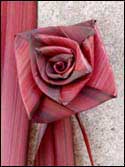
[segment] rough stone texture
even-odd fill
[[[123,139],[123,120],[124,112],[123,105],[124,107],[123,98],[123,94],[124,90],[123,83],[123,63],[124,57],[123,59],[124,52],[123,45],[124,45],[123,41],[124,37],[124,19],[123,21],[124,2],[122,1],[76,1],[38,1],[38,26],[61,25],[67,25],[76,23],[93,18],[97,20],[108,54],[115,73],[116,81],[118,88],[118,98],[107,102],[95,108],[81,114],[85,125],[89,135],[95,162],[95,165],[100,166],[123,166],[123,146],[124,148]],[[86,157],[84,154],[84,149],[83,142],[80,130],[74,117],[73,119],[74,135],[74,140],[75,148],[74,152],[76,156],[76,165],[86,165],[85,161]]]

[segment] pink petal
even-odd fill
[[[70,69],[68,70],[67,68],[64,72],[66,73],[63,75],[62,75],[54,73],[53,69],[52,68],[49,63],[49,62],[53,62],[59,59],[60,60],[69,61],[66,59],[69,59],[73,57],[73,55],[69,54],[63,55],[65,54],[61,54],[51,58],[48,61],[48,63],[46,63],[46,60],[44,56],[43,55],[39,55],[39,52],[37,56],[36,54],[36,60],[38,67],[39,72],[43,80],[47,82],[48,84],[52,83],[50,84],[57,85],[61,85],[62,82],[57,80],[53,81],[55,80],[51,80],[54,79],[58,79],[66,77],[66,75],[70,75],[68,74],[73,70],[74,66],[73,64],[71,68],[68,67],[66,67]],[[67,69],[68,71],[66,71]]]
[[[39,107],[39,111],[38,109],[37,112],[35,112],[32,118],[33,123],[34,122],[43,123],[50,123],[64,118],[80,112],[85,111],[98,105],[114,97],[110,95],[105,93],[105,92],[100,91],[100,90],[89,87],[86,86],[81,92],[80,90],[80,92],[75,99],[71,101],[68,105],[64,106],[57,103],[47,97],[44,98],[41,103]]]
[[[78,112],[86,110],[96,106],[112,98],[116,97],[117,93],[114,77],[109,60],[100,35],[99,31],[95,25],[95,31],[96,33],[94,39],[95,45],[94,52],[94,70],[91,77],[90,81],[88,82],[86,87],[83,88],[83,89],[73,101],[68,105],[66,106],[70,109],[76,111],[74,112]]]
[[[48,26],[50,27],[46,27],[38,28],[36,29],[31,31],[31,34],[34,35],[39,34],[43,34],[57,36],[64,36],[64,35],[58,26]]]
[[[82,26],[77,25],[73,25],[71,26],[61,26],[60,28],[66,37],[67,37],[79,43],[80,45],[82,42],[83,41],[87,38],[92,35],[94,35],[94,29],[92,27]]]
[[[45,47],[37,48],[36,48],[38,52],[39,52],[44,56],[48,57],[52,57],[56,55],[64,53],[63,54],[67,53],[65,54],[71,54],[71,49],[65,47],[57,46],[43,46]]]
[[[71,83],[67,85],[65,85],[65,86],[61,88],[60,92],[62,101],[62,104],[65,106],[71,102],[78,94],[88,81],[90,77],[91,76],[85,76],[87,77],[83,77],[77,81],[73,83]]]
[[[30,56],[29,50],[30,46],[28,42],[24,39],[18,36],[17,35],[15,42],[15,55],[16,59],[17,67],[18,76],[20,89],[23,101],[26,108],[26,110],[30,119],[31,119],[31,117],[32,113],[38,104],[39,104],[42,93],[35,83],[35,81],[33,80],[31,68],[30,63],[30,59],[29,54]]]
[[[80,23],[75,24],[75,26],[81,26],[88,27],[94,29],[95,23],[96,25],[96,20],[94,19],[90,19],[92,20],[88,20]]]
[[[70,39],[58,36],[49,35],[41,34],[38,34],[34,35],[34,38],[47,46],[55,46],[64,47],[70,49],[74,49],[76,47],[76,43],[78,45],[76,42]]]
[[[83,52],[87,57],[87,59],[92,66],[94,70],[90,76],[90,80],[87,84],[90,88],[87,87],[88,92],[87,90],[86,92],[86,88],[83,88],[83,94],[85,90],[87,96],[85,96],[80,93],[69,105],[72,106],[73,104],[73,108],[72,107],[69,109],[72,109],[77,105],[78,111],[87,110],[85,109],[90,108],[99,104],[111,98],[116,96],[116,88],[113,73],[111,67],[109,63],[108,57],[104,48],[101,38],[97,29],[98,28],[95,28],[95,32],[96,32],[94,39],[94,45],[93,42],[93,37],[90,37],[84,41],[82,46],[84,50]],[[77,86],[77,84],[75,85],[74,83],[74,86],[68,85],[64,87],[62,93],[61,91],[61,95],[67,105],[68,99],[72,99],[71,93],[75,95],[80,91],[82,87],[82,81],[81,80]],[[90,94],[95,94],[96,97],[101,96],[101,100],[98,101],[94,96],[92,100],[92,95]],[[83,80],[83,85],[86,84]],[[84,103],[83,105],[82,101],[83,99]],[[75,90],[74,93],[73,92],[73,90]],[[93,101],[89,103],[89,101]],[[92,47],[95,46],[95,48]],[[73,99],[75,97],[74,95]],[[91,96],[91,98],[88,97]],[[95,53],[92,52],[94,51]],[[80,83],[81,81],[81,85]]]
[[[42,92],[49,97],[56,101],[60,103],[60,89],[57,85],[57,87],[54,87],[49,84],[45,83],[41,77],[39,72],[38,69],[36,57],[38,56],[36,53],[36,52],[33,48],[30,54],[31,58],[31,66],[33,77],[37,85]],[[41,60],[41,62],[43,66],[44,69],[44,60],[45,59]]]
[[[52,100],[47,97],[45,97],[42,101],[39,107],[39,110],[36,112],[35,113],[33,116],[32,120],[35,122],[44,123],[49,123],[63,118],[69,116],[73,114],[73,111],[72,111],[61,105]]]
[[[92,73],[88,75],[88,76],[80,78],[78,82],[72,83],[64,86],[61,90],[61,96],[63,100],[63,104],[66,105],[76,97],[80,91],[85,85],[91,77]],[[91,64],[92,68],[94,68],[94,40],[93,36],[88,37],[90,38],[85,39],[83,43],[81,48],[85,56],[90,64]]]
[[[111,99],[112,98],[116,96],[112,95],[111,95],[104,92],[100,90],[90,87],[88,87],[86,86],[77,96],[74,100],[69,103],[66,107],[71,110],[75,112],[73,113],[77,113],[80,112],[85,111],[94,107],[106,101]]]
[[[39,34],[35,36],[36,39],[41,41],[41,43],[43,43],[49,46],[54,45],[60,46],[67,47],[73,50],[71,51],[74,52],[75,58],[76,59],[75,62],[76,63],[75,68],[72,74],[67,80],[59,82],[58,83],[57,85],[62,85],[67,84],[81,77],[87,75],[85,74],[89,74],[92,70],[91,67],[82,53],[80,48],[77,42],[76,42],[72,40],[67,38],[51,36],[50,34],[50,36],[46,35],[41,35]]]
[[[90,36],[90,37],[85,39],[81,45],[81,49],[87,60],[92,67],[93,69],[94,67],[94,36]]]
[[[104,47],[103,41],[102,40],[98,28],[97,30],[97,26],[95,26],[95,31],[96,33],[94,39],[95,46],[94,51],[94,61],[95,59],[94,65],[94,69],[93,74],[90,80],[87,85],[94,88],[98,89],[112,96],[116,96],[116,86],[115,84],[113,72],[110,64],[108,56]]]

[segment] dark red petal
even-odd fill
[[[30,32],[32,35],[41,34],[51,35],[56,36],[64,36],[64,35],[58,26],[50,26],[48,27],[44,27],[33,30]]]
[[[64,106],[57,103],[47,97],[45,97],[40,105],[39,110],[36,111],[38,112],[35,112],[32,118],[32,119],[34,122],[43,123],[50,123],[64,118],[80,112],[85,111],[94,107],[106,101],[111,99],[111,98],[115,97],[114,95],[110,95],[100,90],[90,87],[85,86],[83,90],[81,91],[80,92],[75,99],[72,100],[68,105]]]
[[[63,100],[63,104],[67,104],[75,98],[80,91],[88,81],[92,74],[89,74],[89,76],[80,78],[78,82],[72,83],[64,86],[61,90],[61,96]],[[85,39],[83,43],[82,44],[81,48],[85,56],[92,67],[93,69],[94,67],[94,37],[92,36],[88,37],[90,38]]]
[[[51,78],[52,79],[63,79],[67,78],[74,68],[75,64],[74,60],[73,62],[74,56],[71,54],[60,54],[56,56],[51,58],[52,59],[49,59],[47,64],[46,67],[46,72],[47,76]],[[66,63],[66,67],[64,67],[64,70],[60,71],[57,69],[56,68],[56,64],[60,62],[64,63]],[[53,68],[52,66],[51,64],[53,64]]]
[[[105,92],[107,94],[107,98],[105,94],[105,96],[102,100],[98,102],[97,100],[92,102],[92,105],[91,102],[89,107],[89,100],[90,99],[86,100],[86,96],[85,98],[80,95],[74,99],[75,100],[71,102],[71,105],[77,101],[76,104],[78,103],[78,109],[80,105],[82,105],[83,105],[83,110],[89,108],[91,108],[91,106],[94,106],[113,97],[113,96],[115,97],[117,93],[116,92],[116,88],[113,73],[109,62],[108,57],[104,48],[104,46],[98,31],[96,27],[95,30],[96,33],[94,39],[94,49],[93,46],[93,37],[90,37],[83,42],[83,47],[85,55],[86,55],[89,62],[92,66],[93,67],[94,65],[94,69],[91,75],[90,80],[90,81],[86,84],[92,88],[88,91],[88,96],[92,94],[94,92],[97,97],[99,93],[100,94],[102,94],[98,96],[102,96]],[[66,89],[66,92],[63,96],[62,92],[61,95],[64,99],[65,96],[65,101],[69,101],[67,100],[73,97],[72,96],[70,97],[70,88],[72,93],[73,92],[72,89],[76,90],[76,92],[80,92],[79,91],[82,86],[80,87],[77,85],[73,85],[78,87],[78,89],[75,88],[69,85],[67,86],[66,86],[62,89]],[[84,104],[84,105],[82,103],[80,99],[79,96],[83,98]],[[93,55],[93,48],[95,53]],[[88,102],[86,102],[87,104],[85,104],[85,100],[86,101]],[[82,110],[82,106],[81,108],[80,110]],[[99,91],[100,89],[100,93]],[[65,92],[64,90],[63,92]],[[103,93],[101,93],[102,91]],[[78,101],[77,99],[78,97]],[[80,82],[79,83],[80,85]],[[92,89],[93,87],[93,90]],[[91,92],[92,90],[92,93]],[[88,105],[88,108],[87,106]],[[80,103],[81,102],[81,104]]]
[[[116,96],[116,87],[114,79],[114,77],[110,63],[102,40],[98,29],[96,25],[95,27],[95,34],[94,41],[95,45],[94,52],[94,61],[95,59],[94,66],[94,70],[92,76],[90,80],[87,84],[89,86],[100,90],[110,95],[115,96]]]
[[[74,49],[74,46],[75,48],[77,43],[74,41],[70,39],[62,37],[50,35],[40,34],[36,34],[34,37],[34,38],[42,43],[46,44],[48,46],[55,46],[64,47],[70,49]]]
[[[67,108],[75,112],[76,113],[80,112],[85,111],[94,107],[106,101],[111,99],[112,98],[116,96],[109,94],[108,94],[100,90],[90,87],[88,87],[86,86],[77,96],[77,97],[66,106]]]
[[[77,25],[77,26],[75,25],[71,25],[73,26],[61,26],[60,28],[66,37],[67,37],[78,42],[80,44],[87,38],[92,35],[94,35],[94,29],[92,27],[82,26]]]
[[[35,50],[33,48],[30,54],[31,58],[31,66],[33,77],[37,85],[42,92],[54,100],[60,103],[60,89],[57,85],[56,87],[52,86],[49,84],[45,83],[41,77],[39,72],[38,69],[36,57],[38,56]],[[43,68],[45,65],[44,59],[42,59],[42,60],[40,59],[38,62],[40,63],[41,65],[42,62]],[[41,63],[40,62],[40,61],[41,60]]]
[[[73,111],[70,110],[63,106],[59,104],[47,97],[45,97],[42,101],[39,107],[39,110],[36,112],[34,114],[32,118],[32,119],[34,122],[45,123],[49,123],[63,118],[69,116],[73,114]]]
[[[46,67],[46,72],[48,76],[49,77],[55,79],[61,79],[59,78],[64,79],[66,79],[70,74],[73,70],[75,65],[75,63],[68,69],[67,67],[66,70],[65,69],[63,73],[65,74],[60,74],[62,75],[53,73],[49,70],[51,70],[49,65],[49,67],[48,68],[48,63]]]
[[[43,56],[50,57],[52,57],[56,55],[64,53],[62,54],[71,54],[71,52],[72,54],[71,49],[65,47],[57,46],[43,46],[45,47],[36,48],[36,49],[39,53],[40,54]]]
[[[85,26],[83,27],[87,26],[86,27],[94,28],[95,24],[96,24],[96,20],[92,19],[92,20],[85,21],[74,25],[79,26]]]
[[[65,63],[61,60],[57,62],[56,61],[53,65],[53,68],[55,72],[56,73],[60,74],[64,73],[64,72],[66,68]],[[70,59],[69,58],[69,60],[70,60]]]
[[[94,36],[90,36],[90,37],[85,39],[81,45],[81,49],[87,60],[92,67],[93,69],[94,67]]]
[[[40,57],[38,58],[36,54],[36,56],[37,58],[36,58],[38,66],[39,71],[41,75],[45,82],[48,82],[46,83],[59,86],[61,85],[65,85],[75,80],[76,79],[89,73],[89,71],[85,71],[85,69],[84,69],[80,71],[76,71],[74,70],[70,77],[65,80],[60,80],[62,81],[58,80],[55,80],[55,81],[51,79],[48,77],[47,76],[45,70],[46,63],[44,59],[44,57]],[[36,74],[38,75],[34,77],[37,77],[37,81],[40,80],[38,74]],[[60,100],[63,102],[63,101],[62,97]],[[71,69],[71,71],[73,67],[74,69],[74,64]],[[39,81],[38,84],[38,86],[40,82],[41,82],[43,81]],[[42,91],[46,94],[46,91],[45,93],[43,89]],[[56,76],[59,77],[59,76],[60,75]],[[49,87],[51,87],[50,84]],[[41,88],[42,90],[42,87]]]
[[[83,88],[83,89],[78,95],[67,107],[70,109],[76,111],[74,112],[78,112],[86,110],[96,106],[97,105],[102,103],[114,97],[116,97],[117,93],[114,77],[108,57],[98,29],[97,30],[97,26],[95,26],[95,31],[96,33],[94,39],[95,44],[94,53],[95,62],[94,63],[94,70],[91,77],[90,81],[86,84],[89,85]]]
[[[32,73],[30,65],[30,59],[29,54],[30,56],[29,49],[29,44],[26,40],[21,38],[22,37],[17,36],[15,40],[15,55],[16,59],[17,67],[18,76],[20,89],[23,101],[27,111],[29,118],[31,118],[32,113],[40,101],[40,100],[42,93],[35,83],[34,79],[33,81]]]
[[[77,42],[73,41],[73,40],[61,37],[57,37],[45,35],[39,35],[35,36],[36,39],[41,40],[42,43],[46,43],[45,44],[50,46],[53,45],[61,46],[70,48],[74,52],[75,60],[75,64],[76,62],[75,68],[72,74],[67,80],[63,81],[58,81],[58,83],[52,82],[51,80],[51,84],[60,85],[65,85],[81,77],[87,75],[85,74],[89,74],[92,70],[91,67],[87,61],[85,57],[82,53],[80,48]]]
[[[72,40],[67,38],[59,37],[44,35],[39,35],[35,36],[36,39],[41,40],[41,42],[46,44],[47,45],[52,46],[50,45],[55,45],[60,46],[67,47],[73,50],[74,54],[76,58],[76,68],[75,68],[78,73],[81,72],[79,73],[83,72],[83,69],[84,71],[86,67],[87,69],[87,71],[91,71],[91,68],[88,63],[84,55],[83,55],[79,46],[78,43]]]
[[[73,54],[64,54],[62,53],[49,59],[49,62],[53,62],[54,63],[60,61],[67,61],[72,58],[73,58]]]
[[[60,91],[61,96],[63,104],[64,105],[66,105],[70,103],[78,94],[88,81],[91,75],[91,74],[85,77],[80,78],[79,80],[73,83],[71,83],[62,87]]]
[[[79,49],[79,45],[76,42],[69,39],[64,38],[60,37],[49,36],[45,35],[40,35],[36,37],[41,40],[43,42],[50,46],[53,44],[58,46],[58,45],[66,47],[66,46],[70,48],[74,51],[75,51],[76,59],[76,63],[75,68],[72,74],[66,81],[62,81],[57,83],[53,83],[58,85],[60,84],[63,85],[71,82],[81,77],[86,75],[88,72],[88,75],[91,71],[92,70],[90,65],[88,63],[86,59],[82,53],[80,47]],[[66,85],[62,88],[60,93],[62,104],[67,104],[76,97],[76,96],[83,87],[88,80],[88,79],[85,81],[84,82],[85,78],[84,76],[79,83],[79,80],[78,83],[72,83],[68,85]],[[88,53],[88,57],[93,57],[93,53],[92,51]],[[93,49],[93,45],[91,46],[92,48],[90,49]],[[89,55],[90,54],[92,55]]]

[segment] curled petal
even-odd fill
[[[65,87],[62,87],[60,93],[61,91],[61,96],[63,100],[63,104],[66,105],[70,103],[70,101],[71,101],[78,95],[81,90],[86,84],[88,82],[92,75],[93,71],[92,70],[92,74],[91,72],[88,76],[80,78],[78,82],[67,84],[69,85],[65,85]],[[92,67],[93,69],[94,67],[94,36],[90,36],[90,37],[84,40],[81,46],[81,48],[83,52],[83,53],[86,57],[89,63]]]
[[[49,84],[48,86],[51,87],[50,85],[51,83],[53,86],[58,85],[56,86],[64,85],[71,81],[72,81],[73,77],[73,76],[68,78],[67,80],[53,80],[49,78],[46,74],[46,70],[45,72],[46,68],[46,62],[44,58],[45,57],[37,57],[37,54],[36,57],[36,62],[38,66],[39,73],[41,80],[43,79],[44,81],[38,81],[40,82],[44,82],[45,80],[46,83],[44,84]],[[58,74],[53,74],[52,77],[54,77],[59,78],[59,79],[63,77],[67,77],[68,76],[65,76],[69,74],[70,71],[66,71],[69,72],[66,74],[65,73],[62,77]],[[74,64],[71,69],[69,70],[73,70],[74,66]],[[49,69],[51,70],[50,67]],[[36,67],[37,69],[37,66]]]
[[[37,55],[35,50],[32,50],[31,53],[31,66],[33,77],[39,88],[42,92],[54,100],[60,103],[60,89],[57,85],[56,87],[52,86],[49,84],[45,83],[41,77],[38,69],[36,57],[39,55]],[[43,63],[43,69],[44,67],[44,58],[43,60],[42,58],[41,63]]]
[[[66,47],[71,48],[74,53],[75,57],[75,67],[72,74],[71,75],[67,80],[63,81],[58,81],[58,83],[56,83],[52,81],[47,81],[50,82],[52,84],[61,85],[65,85],[71,82],[72,82],[77,79],[90,73],[91,73],[92,69],[85,57],[82,53],[80,48],[77,42],[73,41],[73,40],[61,37],[50,36],[46,35],[38,35],[34,38],[41,40],[42,43],[46,43],[45,44],[50,46],[54,44],[54,45]]]
[[[52,57],[50,60],[49,58],[49,62],[56,63],[54,62],[63,61],[67,61],[75,56],[72,55],[74,54],[62,54],[62,53],[58,55],[56,54],[58,56]]]
[[[64,53],[62,54],[71,54],[71,52],[72,54],[71,49],[65,47],[57,46],[43,46],[45,47],[36,48],[36,49],[38,52],[40,54],[47,57],[52,57],[56,55]]]
[[[78,43],[70,39],[62,37],[50,35],[40,34],[36,34],[34,37],[35,39],[44,44],[47,46],[54,46],[52,45],[57,46],[59,46],[67,48],[74,49],[74,48],[76,45]]]
[[[70,75],[74,68],[75,64],[74,61],[72,64],[73,59],[71,58],[74,56],[71,55],[68,60],[66,60],[68,55],[65,57],[63,55],[62,59],[64,62],[65,60],[67,64],[66,68],[62,71],[60,71],[57,69],[54,70],[58,73],[54,73],[52,66],[51,67],[50,63],[47,63],[46,68],[46,72],[47,76],[51,78],[52,79],[65,79]],[[60,54],[59,56],[61,56]],[[58,57],[57,55],[56,57]]]

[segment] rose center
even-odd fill
[[[56,71],[54,72],[58,72],[56,73],[64,71],[66,67],[66,63],[62,61],[60,61],[56,62],[53,66],[54,70]]]

